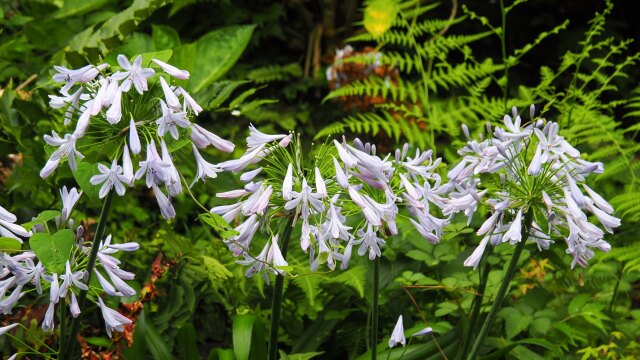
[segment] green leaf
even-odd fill
[[[64,0],[64,6],[57,11],[53,13],[52,19],[62,19],[62,18],[85,14],[93,10],[98,9],[106,4],[110,0]]]
[[[234,351],[231,349],[213,348],[206,359],[210,360],[235,360]]]
[[[77,164],[77,170],[73,174],[74,178],[85,194],[91,199],[95,200],[99,199],[99,187],[95,186],[90,183],[90,178],[94,175],[99,173],[97,164],[93,164],[85,162],[81,162]]]
[[[533,319],[530,314],[526,314],[516,308],[508,307],[509,308],[504,308],[500,311],[499,316],[505,320],[506,338],[511,339],[529,327]]]
[[[311,306],[315,306],[315,301],[317,297],[321,290],[320,287],[320,277],[313,275],[307,275],[294,278],[293,281],[299,288],[303,290]]]
[[[330,282],[335,282],[344,284],[349,286],[355,290],[362,299],[364,297],[367,269],[363,266],[354,266],[334,277],[329,279]]]
[[[88,344],[107,348],[113,345],[113,343],[110,339],[102,337],[87,337],[83,339],[88,343]]]
[[[181,358],[186,359],[198,359],[199,357],[198,348],[196,340],[196,331],[193,323],[187,323],[178,330],[177,341],[177,347],[180,354],[182,355]]]
[[[252,314],[236,315],[233,320],[233,342],[235,359],[240,360],[247,360],[249,359],[262,360],[266,359],[266,344],[264,334],[263,325],[261,319],[255,315]]]
[[[21,242],[16,239],[5,237],[0,237],[0,252],[11,253],[21,250]]]
[[[164,25],[152,25],[152,33],[153,43],[156,50],[168,49],[172,49],[180,45],[180,39],[178,33],[171,27]]]
[[[69,229],[63,229],[52,235],[45,233],[36,233],[31,236],[29,243],[38,258],[49,272],[61,274],[65,272],[65,266],[66,262],[69,258],[75,238],[74,232]]]
[[[209,213],[205,213],[200,215],[199,214],[199,219],[205,223],[210,226],[219,233],[222,239],[226,239],[239,233],[235,230],[231,229],[224,219],[218,215]]]
[[[169,360],[173,359],[171,352],[166,343],[152,323],[147,321],[144,310],[143,310],[138,318],[136,329],[136,331],[140,330],[144,335],[145,341],[147,345],[147,348],[154,359],[159,360]]]
[[[282,359],[295,360],[308,360],[320,355],[324,354],[324,352],[310,352],[306,353],[290,354],[288,355],[281,350],[280,350],[282,358]]]
[[[203,89],[222,76],[234,65],[248,44],[253,32],[255,25],[243,25],[239,26],[231,26],[209,32],[194,43],[181,46],[175,49],[172,61],[173,65],[179,68],[189,70],[191,74],[187,88],[191,92],[195,93]]]
[[[22,224],[22,228],[23,226],[28,232],[32,229],[34,225],[46,223],[48,221],[53,219],[57,216],[61,215],[61,212],[56,210],[45,210],[36,217],[36,218],[29,222]]]

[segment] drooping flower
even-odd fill
[[[177,79],[184,80],[188,80],[190,75],[189,72],[185,70],[181,70],[171,65],[157,59],[152,59],[153,62],[163,69],[163,71]]]
[[[389,348],[392,348],[400,344],[404,347],[406,343],[406,339],[404,335],[403,319],[402,315],[400,315],[388,342]]]
[[[97,305],[100,307],[104,321],[105,321],[105,326],[108,336],[112,338],[112,333],[114,330],[118,332],[123,332],[124,326],[132,323],[132,321],[128,318],[116,311],[106,306],[103,301],[99,296]]]

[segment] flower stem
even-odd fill
[[[86,284],[88,285],[90,282],[95,264],[101,240],[103,240],[107,221],[115,191],[112,189],[107,195],[103,204],[103,205],[93,241],[86,269]],[[74,345],[77,342],[75,340],[81,318],[83,313],[82,313],[72,320],[70,327],[69,335],[64,348],[59,359],[65,359],[72,358],[72,353]],[[79,308],[84,310],[84,305],[86,301],[87,294],[87,290],[80,290],[78,301]]]
[[[59,334],[58,357],[63,360],[62,353],[64,350],[65,346],[66,324],[66,315],[67,317],[66,310],[67,310],[66,305],[64,299],[59,304],[59,329],[60,327]]]
[[[372,309],[371,313],[372,319],[371,324],[371,360],[376,360],[377,356],[378,334],[378,308],[379,286],[379,264],[380,258],[377,256],[373,262],[373,288]]]
[[[490,268],[490,265],[487,260],[493,251],[493,247],[491,245],[485,252],[481,261],[482,264],[480,268],[479,279],[479,285],[473,301],[470,320],[467,328],[464,334],[460,348],[461,350],[456,358],[462,359],[467,352],[470,346],[478,324],[478,319],[483,300]]]
[[[524,225],[521,229],[521,239],[516,246],[515,250],[503,279],[502,283],[495,298],[489,313],[479,333],[467,358],[467,360],[473,360],[477,358],[479,350],[483,343],[485,338],[492,326],[497,313],[506,294],[516,269],[518,262],[526,243],[533,219],[533,213],[532,208],[525,214]]]
[[[268,360],[277,360],[278,354],[278,333],[280,321],[283,293],[284,282],[285,276],[277,274],[276,277],[272,302],[271,323],[268,350]],[[280,247],[283,258],[286,258],[287,250],[292,230],[293,218],[287,221],[281,237],[282,241],[282,245]]]

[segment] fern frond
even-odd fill
[[[251,70],[247,75],[247,78],[257,83],[263,83],[277,81],[285,81],[291,78],[298,78],[302,76],[302,67],[297,63],[292,63],[285,65],[271,65]]]
[[[468,87],[481,80],[488,77],[491,74],[503,69],[504,65],[495,65],[491,59],[487,59],[483,62],[478,64],[470,65],[463,63],[453,67],[446,65],[438,68],[433,72],[429,86],[431,90],[436,91],[440,88],[447,90],[451,87],[457,86],[460,87]]]

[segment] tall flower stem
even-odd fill
[[[378,309],[379,287],[379,262],[381,258],[377,257],[373,262],[373,288],[372,309],[371,313],[372,318],[371,325],[371,359],[376,360],[377,356],[378,332]]]
[[[59,359],[63,359],[62,353],[66,345],[65,341],[66,331],[66,324],[67,310],[66,305],[64,299],[59,304],[59,323],[60,331],[59,335],[58,354]]]
[[[112,189],[107,195],[103,204],[103,205],[93,241],[86,269],[86,284],[90,283],[100,244],[103,240],[107,221],[115,191]],[[61,353],[60,359],[67,359],[72,358],[72,352],[74,349],[75,340],[81,318],[83,313],[82,313],[72,320],[68,337],[64,348]],[[79,308],[84,310],[84,306],[87,296],[87,290],[80,290],[78,301]]]
[[[478,318],[483,301],[487,283],[490,266],[487,259],[493,251],[493,247],[491,245],[485,252],[481,261],[481,265],[479,275],[479,284],[472,304],[471,313],[468,326],[464,334],[460,348],[461,350],[458,354],[457,359],[462,359],[467,352],[473,340],[472,341],[478,322]]]
[[[281,311],[283,294],[284,282],[285,276],[277,274],[276,277],[272,302],[271,323],[268,350],[268,360],[277,360],[278,354],[278,332],[279,328]],[[280,247],[283,258],[286,258],[287,250],[292,230],[293,218],[287,221],[281,237],[282,241],[282,245]]]
[[[529,209],[525,216],[524,225],[521,229],[521,239],[516,246],[515,250],[495,299],[488,315],[479,333],[467,358],[467,360],[472,360],[476,359],[479,351],[488,333],[492,326],[498,311],[510,285],[510,282],[516,270],[518,262],[526,243],[529,231],[531,227],[533,219],[533,213],[531,209]]]

